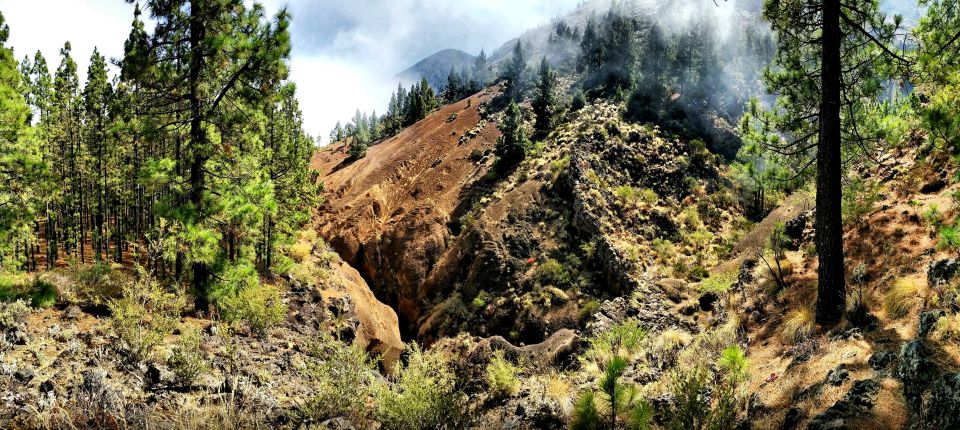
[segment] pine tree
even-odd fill
[[[499,125],[502,135],[497,140],[494,152],[497,157],[497,165],[502,171],[515,165],[523,159],[530,144],[526,133],[522,111],[516,102],[511,102],[505,113],[503,123]]]
[[[337,121],[336,125],[331,131],[329,136],[331,144],[342,141],[344,136],[344,131],[340,121]]]
[[[519,101],[522,97],[524,90],[524,77],[526,70],[526,61],[523,49],[519,40],[513,50],[511,59],[508,63],[504,74],[505,84],[505,89],[504,93],[510,100]]]
[[[558,109],[556,74],[551,70],[550,66],[545,57],[541,61],[535,93],[532,103],[533,112],[536,116],[535,127],[535,134],[538,136],[546,136],[553,127]]]
[[[473,74],[479,85],[477,85],[481,87],[486,85],[489,78],[488,67],[488,59],[486,54],[483,48],[480,53],[476,58],[474,64],[474,72]]]
[[[173,154],[174,172],[185,177],[183,190],[169,196],[174,211],[166,214],[182,226],[180,242],[187,244],[178,254],[176,266],[178,272],[189,262],[197,309],[206,310],[216,293],[211,290],[214,271],[245,264],[246,256],[238,262],[236,250],[245,251],[244,244],[234,242],[255,240],[256,235],[248,234],[258,229],[264,213],[249,214],[226,223],[214,223],[213,215],[232,216],[234,208],[247,207],[271,212],[272,204],[245,206],[250,199],[273,199],[268,180],[257,167],[231,182],[221,181],[221,177],[230,177],[238,166],[250,166],[257,161],[257,140],[248,139],[242,132],[244,117],[230,112],[236,106],[254,108],[264,104],[286,73],[285,59],[290,55],[289,14],[282,10],[272,22],[264,17],[261,5],[247,9],[241,0],[149,0],[145,4],[158,24],[149,44],[152,67],[163,72],[143,74],[148,92],[144,97],[145,109],[155,116],[170,116],[168,124],[179,125],[187,130],[186,136],[174,135],[176,143]],[[222,182],[227,187],[216,194],[210,193],[211,182]],[[216,285],[217,290],[232,290],[232,285]]]
[[[16,270],[26,268],[36,268],[34,252],[36,248],[35,223],[45,189],[46,167],[43,162],[40,145],[29,123],[31,110],[22,93],[27,91],[11,49],[6,46],[10,31],[1,12],[0,15],[0,184],[0,270]]]
[[[93,219],[93,247],[96,260],[106,259],[106,255],[109,249],[109,238],[105,226],[108,204],[108,171],[106,161],[108,156],[107,127],[109,111],[113,90],[107,78],[106,59],[95,49],[91,59],[87,74],[88,79],[83,92],[85,132],[86,147],[92,160],[90,171],[93,181],[93,197],[95,201]]]
[[[763,14],[778,34],[777,68],[767,74],[767,86],[771,92],[780,96],[777,112],[765,119],[769,126],[782,131],[790,139],[785,144],[774,138],[768,149],[799,159],[797,166],[808,166],[815,162],[817,191],[815,224],[818,261],[818,291],[816,319],[818,323],[833,324],[840,320],[845,309],[846,292],[844,279],[843,228],[841,209],[843,166],[841,158],[845,145],[853,150],[869,141],[860,128],[867,101],[875,100],[880,89],[881,65],[892,60],[902,60],[889,46],[900,23],[898,19],[891,22],[882,17],[876,0],[851,3],[829,1],[813,2],[791,0],[764,3]],[[884,55],[875,55],[874,48]]]

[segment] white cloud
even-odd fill
[[[396,84],[395,75],[426,56],[444,48],[456,48],[475,54],[482,48],[490,52],[507,40],[534,26],[546,23],[575,7],[579,0],[469,0],[454,2],[446,0],[263,0],[268,13],[273,15],[282,5],[288,5],[294,17],[291,28],[293,44],[291,63],[291,78],[296,82],[307,133],[326,137],[336,121],[349,119],[356,109],[383,111]],[[122,0],[0,0],[0,8],[10,26],[11,35],[8,44],[14,48],[18,60],[39,50],[46,57],[52,73],[60,62],[59,51],[65,41],[70,40],[82,84],[85,80],[89,58],[95,46],[108,58],[119,58],[133,18],[133,6]]]
[[[10,28],[9,46],[13,47],[16,58],[19,62],[26,54],[32,58],[37,50],[41,51],[53,74],[60,63],[60,50],[66,41],[70,40],[72,47],[72,56],[77,64],[81,85],[85,82],[90,57],[95,47],[109,60],[123,56],[123,46],[133,19],[133,6],[120,0],[0,0],[0,9]]]

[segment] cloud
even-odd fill
[[[77,64],[81,85],[85,83],[89,60],[95,47],[108,59],[122,57],[124,41],[129,34],[133,16],[133,6],[120,0],[0,0],[0,8],[10,28],[9,46],[13,47],[15,58],[19,61],[28,54],[32,59],[36,51],[41,51],[53,74],[60,63],[60,50],[66,41],[70,40],[72,47],[72,56]]]
[[[349,119],[357,109],[383,112],[391,92],[397,85],[395,75],[425,57],[442,49],[453,48],[476,54],[483,48],[490,52],[527,29],[546,23],[576,7],[579,0],[470,0],[455,2],[447,0],[356,0],[352,1],[266,0],[263,5],[272,13],[285,4],[293,15],[291,28],[293,43],[292,77],[296,81],[308,132],[325,137],[336,121]]]
[[[543,24],[575,8],[578,0],[366,0],[262,0],[270,15],[286,5],[293,15],[291,27],[293,46],[291,62],[291,77],[298,86],[298,94],[308,133],[325,137],[336,121],[350,119],[356,109],[383,112],[391,92],[397,85],[395,75],[425,57],[441,49],[454,48],[476,54],[483,48],[490,52],[527,29]],[[59,51],[65,41],[70,40],[82,83],[85,79],[90,56],[95,46],[108,58],[117,58],[123,55],[123,43],[129,33],[134,7],[121,0],[0,0],[0,8],[11,28],[9,46],[13,46],[18,60],[39,50],[45,55],[52,72],[59,63]]]

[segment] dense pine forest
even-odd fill
[[[308,169],[315,142],[302,131],[295,86],[287,80],[286,60],[289,56],[289,15],[266,16],[262,7],[245,8],[240,1],[198,5],[163,2],[145,3],[146,12],[158,23],[153,34],[146,33],[138,4],[116,78],[108,79],[106,57],[93,51],[85,83],[79,82],[70,42],[65,42],[53,73],[43,55],[25,56],[18,67],[9,49],[4,48],[5,122],[3,244],[3,269],[13,271],[51,269],[62,263],[138,264],[159,278],[190,282],[200,308],[206,309],[211,299],[232,295],[260,276],[271,276],[277,267],[288,264],[279,250],[291,243],[292,236],[310,219],[310,208],[318,201],[316,175]]]
[[[576,8],[476,56],[447,49],[388,79],[400,82],[378,110],[364,105],[320,137],[307,134],[309,119],[299,100],[352,106],[357,103],[298,90],[293,71],[298,6],[269,9],[245,0],[127,0],[133,15],[120,58],[76,50],[66,39],[56,59],[14,47],[0,1],[0,427],[33,429],[300,428],[347,429],[960,429],[960,2],[953,0],[581,1]],[[83,82],[76,58],[90,56]],[[431,43],[459,46],[454,37]],[[450,71],[438,85],[436,70]]]

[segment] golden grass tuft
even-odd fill
[[[771,260],[770,269],[766,270],[767,279],[774,281],[777,279],[784,279],[794,273],[794,265],[789,259],[781,259],[779,262],[779,270],[777,262]]]
[[[896,319],[906,316],[915,306],[921,302],[921,296],[923,292],[923,286],[920,280],[912,278],[900,278],[894,282],[885,295],[883,302],[884,311],[889,318]]]
[[[809,308],[803,308],[790,312],[783,322],[781,328],[781,338],[784,342],[793,344],[801,341],[813,335],[815,326],[814,321],[814,314]]]

